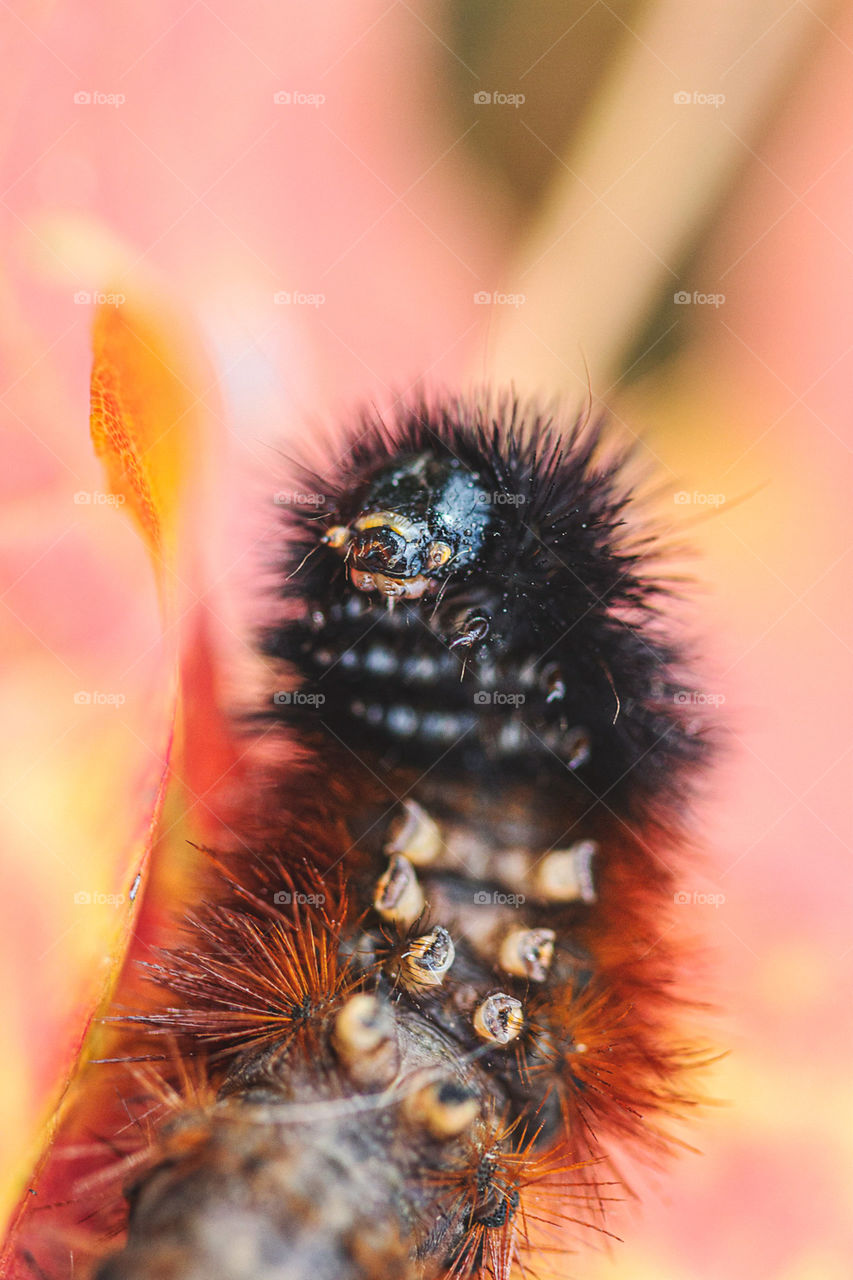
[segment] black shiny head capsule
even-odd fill
[[[415,598],[437,590],[449,573],[468,568],[478,556],[489,521],[488,493],[469,470],[452,456],[438,457],[431,451],[411,456],[379,470],[355,497],[346,524],[335,524],[327,531],[326,542],[344,556],[352,585],[362,592],[378,592],[387,597]]]

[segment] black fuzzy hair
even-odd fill
[[[304,698],[322,698],[320,719],[345,741],[365,742],[365,724],[353,725],[353,705],[390,761],[396,760],[395,724],[404,729],[406,758],[431,762],[449,746],[444,739],[432,745],[420,730],[430,712],[448,715],[447,737],[456,724],[464,740],[448,751],[453,760],[501,774],[506,769],[573,770],[594,795],[625,807],[680,783],[674,765],[698,757],[703,741],[683,709],[692,701],[685,684],[679,647],[669,636],[664,614],[672,592],[654,571],[655,539],[627,510],[633,498],[625,474],[629,454],[609,451],[605,423],[579,418],[564,424],[507,395],[494,401],[424,400],[398,407],[391,422],[365,412],[353,431],[355,442],[328,475],[305,475],[314,499],[287,507],[289,529],[284,594],[298,593],[306,608],[303,616],[287,620],[266,637],[266,651],[297,666]],[[436,596],[404,604],[388,616],[385,600],[357,601],[341,556],[320,542],[327,527],[346,523],[357,515],[376,476],[403,459],[429,454],[471,475],[489,500],[490,524],[474,560],[449,574]],[[472,608],[489,616],[489,635],[464,653],[447,654]],[[369,645],[380,645],[398,670],[372,682],[364,656]],[[406,665],[419,653],[432,659],[436,676],[430,685],[406,678]],[[578,762],[579,729],[590,759]],[[316,655],[327,651],[335,658],[323,668]],[[283,706],[282,717],[292,721],[293,706]],[[495,748],[502,740],[517,750]]]

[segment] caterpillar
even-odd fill
[[[300,747],[246,804],[239,843],[206,851],[207,892],[187,911],[180,940],[146,963],[152,1004],[120,1012],[120,1060],[105,1068],[126,1122],[113,1125],[104,1171],[79,1182],[101,1237],[93,1280],[391,1280],[532,1274],[531,1241],[542,1236],[560,1250],[590,1227],[606,1230],[605,1204],[618,1191],[620,1154],[661,1155],[673,1142],[666,1123],[694,1101],[685,1074],[696,1056],[678,1034],[679,951],[667,941],[667,916],[692,788],[710,756],[706,733],[689,710],[687,660],[668,622],[677,585],[660,573],[656,538],[634,511],[629,456],[609,445],[609,427],[585,414],[568,423],[510,396],[416,399],[385,417],[367,410],[352,425],[345,456],[322,475],[303,470],[287,503],[275,578],[280,608],[257,642],[276,672],[276,688],[254,725]],[[47,1274],[30,1251],[28,1274]]]

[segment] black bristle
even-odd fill
[[[373,750],[390,766],[402,760],[426,768],[439,760],[481,772],[576,772],[581,786],[619,808],[635,807],[676,785],[676,764],[699,757],[703,743],[684,712],[680,652],[664,633],[659,610],[666,591],[651,563],[651,538],[624,520],[631,496],[624,477],[626,454],[608,454],[606,423],[579,418],[565,425],[508,397],[491,403],[452,401],[402,406],[390,422],[369,414],[356,425],[356,442],[333,474],[309,478],[316,501],[289,506],[286,579],[305,607],[265,635],[266,653],[291,663],[301,682],[298,692],[279,696],[272,713],[287,722],[320,723],[351,747]],[[390,469],[416,458],[432,459],[470,479],[487,520],[478,552],[444,578],[438,591],[425,599],[396,601],[392,613],[383,598],[361,596],[348,586],[342,556],[321,541],[329,527],[348,524],[370,498],[371,486]]]

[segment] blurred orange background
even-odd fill
[[[90,1016],[106,995],[148,876],[151,835],[172,734],[177,650],[201,598],[226,686],[248,667],[246,621],[262,551],[254,509],[269,498],[285,452],[310,449],[313,422],[342,420],[357,400],[394,398],[416,382],[457,387],[499,380],[576,406],[591,392],[641,445],[658,483],[658,513],[697,550],[694,614],[711,707],[730,742],[697,816],[705,874],[686,878],[681,895],[710,958],[714,1041],[729,1052],[709,1084],[721,1100],[687,1135],[702,1150],[647,1181],[611,1222],[626,1243],[567,1258],[566,1273],[606,1280],[843,1280],[853,1257],[853,1178],[850,644],[851,103],[853,32],[840,6],[722,1],[706,11],[677,4],[331,2],[281,9],[211,0],[129,7],[26,1],[2,14],[0,411],[4,415],[0,707],[5,730],[0,755],[2,1017],[6,1047],[0,1066],[0,1207],[8,1214],[21,1194]],[[185,543],[164,618],[145,548],[108,485],[88,439],[88,386],[95,305],[155,298],[180,408]],[[206,790],[195,778],[192,803],[203,815]]]

